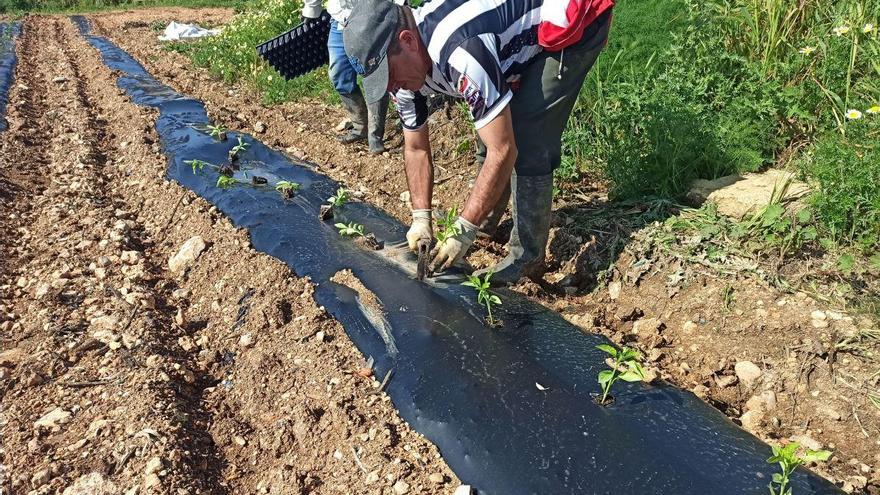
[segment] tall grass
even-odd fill
[[[85,12],[118,8],[135,8],[178,5],[190,7],[205,7],[209,6],[230,7],[240,10],[245,4],[245,0],[140,0],[136,1],[132,0],[0,0],[0,14],[31,12]]]

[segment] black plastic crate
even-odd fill
[[[286,32],[257,46],[257,53],[286,79],[290,80],[305,74],[322,66],[329,62],[327,44],[329,34],[331,17],[325,9],[317,19],[309,19]]]

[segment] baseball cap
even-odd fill
[[[345,51],[356,71],[363,76],[365,98],[368,103],[374,103],[381,99],[387,92],[389,73],[387,52],[392,39],[396,35],[399,15],[399,7],[389,0],[358,0],[355,5],[343,29],[343,40]]]

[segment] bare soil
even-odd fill
[[[26,492],[35,473],[48,468],[51,492],[94,470],[123,489],[158,478],[163,489],[233,493],[261,490],[289,493],[380,493],[401,477],[418,493],[448,493],[457,483],[432,446],[406,428],[385,398],[365,394],[376,383],[355,373],[364,366],[339,325],[314,306],[308,282],[292,277],[281,263],[252,251],[245,236],[199,199],[164,180],[164,159],[157,154],[151,112],[133,106],[114,87],[113,78],[65,19],[30,18],[31,34],[20,45],[19,77],[10,97],[10,131],[2,135],[3,157],[24,157],[29,167],[3,165],[2,176],[3,274],[3,347],[23,350],[20,361],[3,369],[6,457],[11,483]],[[880,409],[869,397],[880,397],[880,364],[875,322],[774,282],[779,276],[761,266],[725,271],[703,260],[662,249],[663,225],[650,222],[631,229],[629,219],[646,214],[649,204],[620,210],[607,201],[601,185],[582,184],[577,192],[556,203],[545,284],[524,283],[516,289],[558,311],[580,327],[642,350],[654,374],[693,392],[769,443],[796,440],[835,451],[830,462],[812,468],[854,493],[880,493]],[[255,92],[215,81],[180,54],[163,50],[149,26],[154,20],[223,23],[232,13],[221,9],[155,9],[92,15],[96,30],[123,47],[164,83],[205,102],[212,118],[225,126],[254,133],[263,141],[312,162],[360,196],[406,222],[409,218],[401,156],[395,153],[376,157],[359,148],[347,148],[332,138],[343,111],[311,100],[265,107]],[[432,140],[439,169],[435,198],[441,208],[463,203],[476,172],[469,154],[455,151],[469,136],[469,126],[454,109],[434,114]],[[166,260],[192,235],[201,235],[209,246],[184,276],[168,273]],[[42,413],[58,407],[75,414],[58,432],[35,435],[32,424]],[[103,315],[115,318],[121,347],[86,345]],[[503,242],[480,241],[468,260],[475,266],[486,266],[504,254]],[[369,486],[349,447],[369,469],[379,469],[380,480]],[[98,417],[113,420],[92,439],[89,427]],[[147,462],[154,457],[162,459],[162,471],[147,474]],[[444,488],[429,483],[432,472],[445,476]],[[119,382],[66,386],[67,381],[89,383],[108,378]],[[103,280],[98,274],[102,255],[109,259]],[[66,83],[51,82],[57,74],[70,78]],[[389,140],[399,139],[389,124]],[[136,392],[147,400],[128,400]],[[89,443],[68,450],[83,438]]]
[[[365,364],[339,324],[314,302],[312,283],[292,275],[285,264],[251,249],[248,237],[203,200],[165,179],[166,160],[157,143],[154,111],[134,106],[115,85],[116,78],[66,17],[28,17],[18,46],[19,62],[7,112],[11,128],[0,136],[0,228],[2,232],[0,331],[0,392],[2,398],[0,487],[4,493],[63,494],[389,493],[451,493],[459,484],[434,447],[401,420],[376,380],[363,371]],[[187,240],[199,236],[205,249],[182,270],[172,271],[168,262]]]

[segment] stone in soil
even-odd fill
[[[169,268],[173,273],[180,274],[190,267],[204,250],[206,245],[202,237],[197,235],[190,238],[183,244],[178,252],[169,259],[168,264]]]
[[[752,387],[761,376],[762,375],[762,371],[757,365],[750,361],[741,361],[736,363],[735,370],[736,375],[743,384],[747,387]]]

